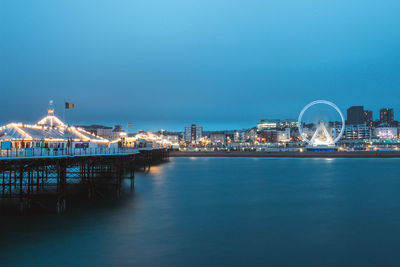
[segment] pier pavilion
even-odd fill
[[[78,149],[87,149],[110,148],[110,141],[106,139],[88,132],[81,128],[67,125],[54,114],[54,108],[50,104],[47,115],[35,124],[31,125],[22,123],[10,123],[1,127],[0,128],[0,150],[23,149],[33,149],[37,148],[51,150]]]

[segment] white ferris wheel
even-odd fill
[[[316,100],[306,105],[302,110],[299,115],[298,120],[298,129],[302,139],[306,142],[311,146],[333,146],[339,141],[342,136],[344,132],[345,126],[345,122],[344,117],[342,113],[338,107],[333,103],[329,101],[325,100]],[[302,119],[304,114],[310,107],[319,104],[328,105],[333,108],[339,113],[341,120],[341,128],[339,134],[334,138],[328,131],[324,122],[318,122],[316,130],[310,139],[306,136],[304,132]]]

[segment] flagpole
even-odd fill
[[[127,123],[126,131],[128,135],[129,132],[129,127],[132,127],[132,123]]]

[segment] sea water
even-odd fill
[[[248,158],[172,158],[169,162],[152,167],[148,173],[136,173],[134,191],[126,190],[122,198],[118,200],[88,202],[83,198],[81,204],[69,205],[65,214],[28,214],[1,218],[0,266],[245,266],[400,266],[399,250],[400,244],[400,159],[300,159]]]

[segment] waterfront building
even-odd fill
[[[347,119],[346,124],[349,125],[359,125],[366,124],[366,115],[364,111],[364,107],[362,106],[353,106],[347,109]]]
[[[161,142],[163,143],[164,147],[170,147],[176,149],[180,148],[179,147],[179,139],[180,139],[179,135],[169,134],[167,135],[162,135],[161,138]]]
[[[242,142],[246,140],[246,131],[242,130],[240,130],[242,131],[236,130],[234,132],[234,139],[233,137],[234,142]]]
[[[227,130],[229,131],[224,131],[224,134],[226,139],[226,143],[230,143],[234,141],[234,131]]]
[[[164,134],[163,139],[168,141],[171,142],[175,143],[179,143],[179,135],[165,135]]]
[[[248,141],[255,142],[257,137],[257,133],[256,128],[254,128],[247,130],[245,133],[245,140]]]
[[[110,140],[114,140],[120,136],[120,135],[125,133],[125,130],[124,132],[121,125],[116,125],[112,127],[112,129],[111,134],[104,138],[108,138]]]
[[[384,124],[392,126],[394,123],[394,110],[391,108],[384,108],[380,109],[380,114],[379,120],[381,124]]]
[[[264,130],[259,133],[257,140],[258,141],[261,143],[274,143],[278,141],[278,137],[277,132],[276,130]]]
[[[397,138],[398,136],[398,132],[396,127],[387,127],[384,126],[380,127],[376,127],[374,130],[374,136],[379,138],[382,139],[390,139]]]
[[[58,149],[77,148],[108,148],[111,141],[91,133],[79,127],[70,126],[61,121],[54,113],[54,109],[51,102],[46,116],[35,124],[31,125],[22,123],[11,123],[0,127],[0,140],[1,144],[0,149],[11,149],[34,148]]]
[[[291,140],[296,141],[302,141],[302,138],[298,129],[299,128],[293,128],[291,129],[290,130],[290,136]],[[303,134],[307,134],[305,133],[306,129],[303,128]]]
[[[280,123],[278,125],[279,130],[280,129],[289,128],[298,128],[298,124],[299,125],[297,120],[293,119],[287,119],[280,121]]]
[[[122,132],[123,133],[124,132],[121,125],[116,125],[112,127],[99,125],[92,125],[88,126],[78,126],[81,128],[96,135],[107,139],[111,141],[119,138]]]
[[[368,139],[370,139],[372,136],[372,129],[370,126],[362,125],[346,125],[345,128],[345,130],[342,138],[349,140]]]
[[[100,135],[98,136],[104,137],[108,135],[108,133],[111,133],[112,127],[100,125],[87,125],[89,126],[83,125],[81,125],[77,127],[79,127],[86,130],[87,131],[93,134]]]
[[[164,132],[158,132],[156,133],[140,131],[139,133],[132,135],[127,136],[122,134],[119,139],[112,141],[115,142],[120,142],[123,147],[134,148],[148,148],[146,149],[155,148],[169,148],[178,149],[179,145],[179,135],[165,135]]]
[[[258,131],[268,130],[271,129],[275,129],[277,128],[277,124],[279,120],[277,119],[268,119],[270,120],[263,119],[265,120],[261,120],[261,122],[257,124],[257,127]]]
[[[290,128],[286,128],[286,129],[278,131],[277,132],[277,141],[280,142],[289,142],[291,137],[290,133],[291,131],[291,129]]]
[[[106,126],[98,128],[96,130],[96,134],[105,138],[113,140],[117,138],[113,138],[113,127],[104,127]]]
[[[298,127],[298,123],[297,120],[291,119],[280,120],[278,119],[264,119],[259,123],[257,125],[257,129],[258,131],[267,130],[277,129],[294,128]]]
[[[227,141],[227,138],[225,133],[223,132],[212,132],[214,133],[210,133],[210,138],[211,145],[216,146],[222,146],[226,145]]]
[[[192,126],[185,126],[185,130],[184,137],[185,142],[190,143],[199,143],[201,138],[202,138],[203,132],[203,127],[201,126],[197,126],[194,124],[190,125]]]

